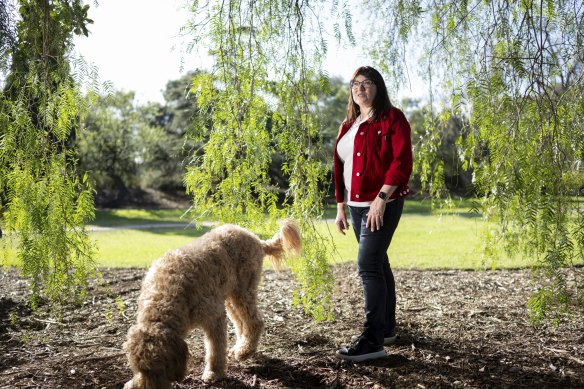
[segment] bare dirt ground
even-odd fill
[[[229,361],[228,379],[211,385],[204,385],[200,378],[203,366],[203,344],[201,331],[194,331],[188,340],[192,356],[189,363],[189,374],[183,382],[175,384],[174,388],[440,388],[444,387],[503,388],[531,388],[584,387],[584,314],[579,311],[556,327],[535,328],[529,324],[526,309],[527,296],[534,290],[530,271],[504,271],[488,272],[396,270],[395,274],[398,287],[398,315],[400,338],[396,345],[386,348],[388,355],[385,359],[357,364],[339,361],[334,355],[335,350],[359,332],[363,314],[360,284],[354,264],[335,266],[335,321],[315,324],[300,309],[291,307],[291,297],[295,284],[289,272],[266,272],[261,286],[260,299],[267,327],[256,358],[243,362]],[[103,269],[103,286],[92,289],[86,304],[81,307],[69,307],[59,321],[48,315],[43,307],[33,313],[27,306],[28,290],[27,281],[19,279],[14,271],[0,271],[0,388],[120,388],[132,376],[121,349],[127,330],[135,318],[137,297],[144,269]],[[575,274],[582,280],[584,268],[570,270],[569,279],[573,282]]]

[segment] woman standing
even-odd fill
[[[371,67],[365,66],[356,70],[350,83],[351,90],[345,119],[338,134],[334,158],[334,177],[337,206],[336,227],[343,235],[349,227],[346,212],[348,206],[353,229],[359,245],[357,262],[364,293],[365,311],[365,321],[361,335],[353,338],[352,345],[337,350],[337,356],[343,359],[357,362],[386,356],[383,345],[394,343],[396,336],[396,301],[395,284],[387,253],[388,248],[402,213],[404,202],[403,197],[409,193],[408,181],[412,170],[412,149],[409,123],[401,111],[392,106],[384,80],[378,71]]]

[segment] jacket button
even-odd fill
[[[364,132],[360,132],[360,135],[364,135]]]
[[[361,153],[359,152],[356,153],[357,156],[361,156]]]
[[[358,194],[355,195],[356,198],[360,198],[360,195]]]
[[[360,172],[358,172],[357,171],[356,176],[360,176]]]
[[[377,133],[378,135],[381,134],[381,133],[380,129]]]

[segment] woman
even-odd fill
[[[383,345],[395,341],[395,314],[396,304],[395,283],[387,254],[387,250],[402,213],[405,196],[409,193],[408,181],[412,170],[412,150],[409,124],[403,113],[391,105],[385,83],[379,72],[371,67],[365,66],[356,70],[350,83],[351,88],[346,117],[338,134],[334,158],[334,175],[337,206],[336,227],[343,235],[349,227],[345,210],[348,204],[351,220],[358,243],[358,269],[364,291],[365,321],[361,335],[354,337],[352,344],[337,351],[337,357],[357,362],[386,356]]]

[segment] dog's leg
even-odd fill
[[[202,376],[202,380],[207,383],[215,381],[224,378],[226,373],[227,325],[225,311],[222,311],[221,315],[217,316],[209,317],[202,326],[205,334],[206,364],[204,372]]]
[[[237,329],[238,338],[234,347],[230,350],[229,355],[239,360],[248,358],[255,353],[262,333],[264,328],[264,323],[257,308],[256,297],[254,293],[246,293],[241,295],[231,297],[226,305],[231,318],[235,318],[234,323]]]
[[[232,304],[232,300],[228,298],[225,302],[225,305],[227,312],[229,318],[234,325],[237,340],[241,339],[243,328],[243,320],[239,313]]]

